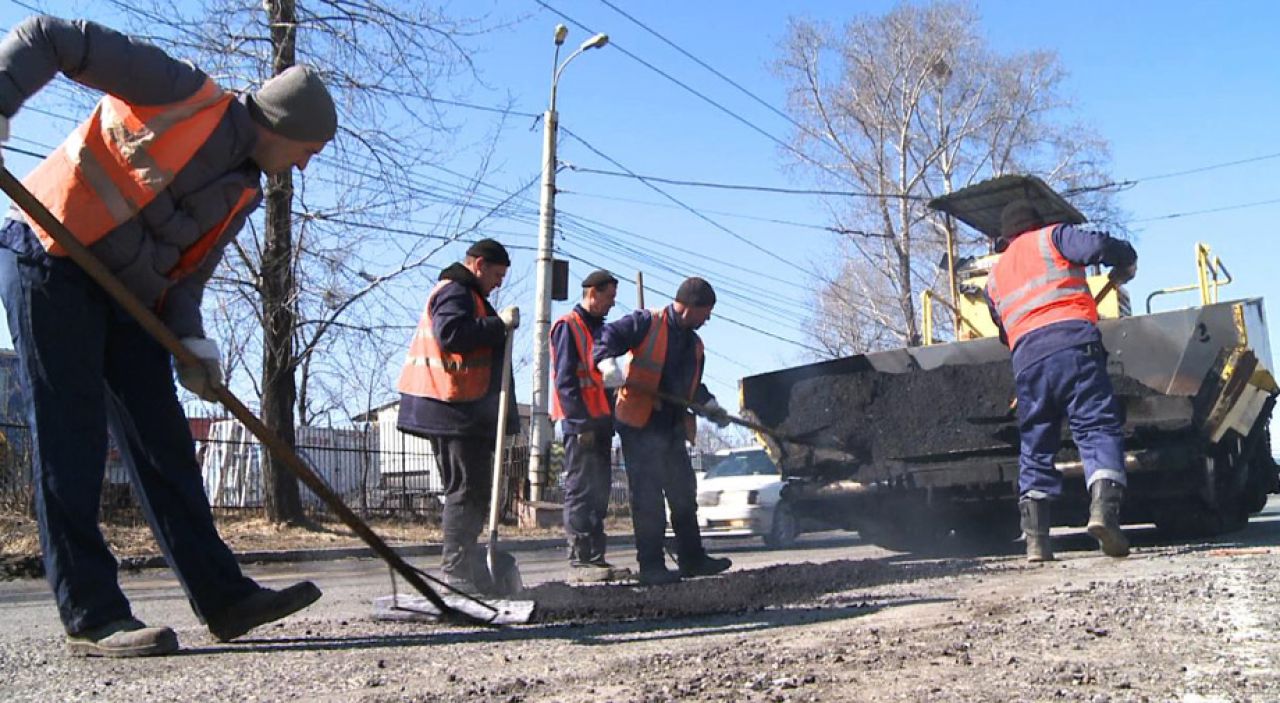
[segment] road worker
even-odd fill
[[[510,305],[497,314],[487,297],[502,283],[511,263],[506,247],[492,239],[483,239],[470,246],[463,261],[445,268],[428,296],[417,328],[413,336],[398,384],[401,395],[397,427],[402,431],[429,439],[437,459],[444,495],[441,567],[447,583],[456,588],[473,593],[491,593],[495,587],[477,540],[484,528],[491,494],[494,450],[496,442],[503,353],[508,336],[519,326],[519,309]],[[519,425],[513,394],[509,394],[508,435],[517,433]]]
[[[1119,515],[1126,483],[1123,443],[1123,420],[1106,367],[1107,355],[1097,326],[1098,310],[1086,281],[1085,266],[1103,264],[1111,267],[1111,279],[1122,284],[1136,276],[1137,253],[1129,243],[1101,232],[1066,224],[1047,223],[1029,200],[1015,200],[1004,207],[1001,216],[1002,253],[989,276],[986,294],[1002,340],[1011,348],[1021,449],[1019,467],[1019,505],[1028,561],[1052,561],[1050,503],[1061,495],[1063,478],[1053,463],[1061,444],[1061,422],[1066,418],[1082,461],[1091,503],[1087,529],[1108,556],[1127,557],[1130,544],[1120,527]]]
[[[595,365],[593,353],[606,317],[616,299],[619,280],[606,270],[596,270],[582,280],[582,300],[554,324],[550,332],[553,378],[552,419],[560,421],[564,439],[564,524],[569,546],[569,560],[573,578],[579,581],[610,581],[630,575],[606,561],[606,539],[604,524],[608,509],[612,482],[611,454],[613,431],[611,391],[606,391],[603,379]]]
[[[620,436],[629,486],[640,582],[646,585],[665,585],[687,577],[711,575],[728,570],[731,560],[711,556],[704,549],[697,520],[696,482],[686,444],[695,440],[696,419],[685,404],[670,401],[671,397],[702,405],[709,418],[722,428],[729,424],[728,416],[702,382],[704,346],[696,331],[710,319],[717,298],[711,285],[702,278],[693,277],[681,282],[673,304],[658,310],[638,310],[616,321],[604,324],[594,355],[607,386],[619,387],[614,416]],[[678,572],[667,569],[663,549],[666,520],[663,498],[670,507],[671,526],[675,536]],[[624,367],[616,359],[628,353],[631,361]],[[669,400],[661,400],[655,392],[667,395]]]
[[[297,65],[268,80],[255,92],[237,95],[222,88],[199,69],[156,48],[94,23],[37,16],[18,23],[0,43],[0,138],[8,136],[10,118],[57,73],[106,94],[88,119],[22,181],[141,302],[152,307],[201,363],[176,369],[181,385],[209,400],[222,380],[217,343],[206,337],[200,310],[203,290],[225,249],[263,199],[261,177],[301,170],[336,134],[338,113],[317,72]],[[118,657],[166,654],[179,648],[172,628],[147,626],[135,618],[118,582],[117,565],[97,525],[109,426],[129,470],[134,491],[162,551],[183,586],[196,613],[217,639],[225,641],[312,604],[321,592],[307,581],[279,591],[264,588],[245,576],[215,528],[196,459],[194,443],[174,386],[171,355],[57,247],[48,233],[15,209],[0,230],[0,290],[17,353],[33,441],[33,483],[44,565],[73,654]]]

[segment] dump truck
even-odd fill
[[[935,341],[933,305],[946,301],[928,291],[923,298],[925,344],[812,363],[747,377],[739,383],[744,414],[779,432],[758,435],[787,479],[782,498],[796,515],[808,515],[860,532],[864,539],[890,549],[906,551],[980,551],[1011,543],[1020,536],[1016,504],[1019,448],[1010,353],[998,337],[983,294],[987,275],[1000,255],[993,253],[956,262],[954,303],[940,306],[939,316],[951,317],[953,342]],[[1161,532],[1181,538],[1212,535],[1240,529],[1280,486],[1270,447],[1269,422],[1277,394],[1262,299],[1219,300],[1219,289],[1231,282],[1230,272],[1206,245],[1196,246],[1196,283],[1153,292],[1141,313],[1134,315],[1127,291],[1095,268],[1088,279],[1097,299],[1108,370],[1125,417],[1125,465],[1130,480],[1121,518],[1125,524],[1154,523]],[[1042,181],[1032,176],[1005,176],[976,184],[929,202],[930,207],[994,238],[1003,206],[1017,198],[1029,198],[1048,221],[1080,224],[1086,218]],[[1053,511],[1055,525],[1084,525],[1089,504],[1080,458],[1064,422],[1064,444],[1055,464],[1065,477],[1064,495]],[[1199,293],[1199,306],[1153,312],[1150,307],[1161,295]],[[780,441],[776,437],[809,438],[806,442]]]

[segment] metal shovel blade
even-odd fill
[[[531,620],[535,606],[535,601],[503,600],[479,600],[464,595],[442,594],[442,599],[448,607],[471,616],[490,625],[513,625],[526,624]],[[440,623],[443,619],[439,610],[427,599],[417,594],[402,593],[393,595],[383,596],[374,599],[374,620]]]
[[[514,557],[507,553],[499,550],[492,543],[487,547],[486,562],[491,580],[489,594],[501,597],[509,597],[519,594],[523,589],[522,579]]]

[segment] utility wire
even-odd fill
[[[1199,215],[1216,213],[1273,204],[1280,203],[1280,198],[1248,202],[1190,211],[1174,213],[1144,218],[1129,220],[1128,223],[1135,223],[1174,219]]]
[[[715,316],[737,326],[777,340],[815,352],[822,353],[820,349],[798,341],[781,336],[719,313]],[[562,254],[569,258],[575,259],[590,266],[597,268],[608,268],[567,251],[561,250]],[[646,285],[644,290],[652,292],[665,298],[669,296],[665,293]]]
[[[744,214],[703,208],[704,213],[734,218],[768,223],[827,232],[838,232],[838,228],[827,226]],[[628,203],[650,207],[669,209],[683,209],[676,205],[645,200],[578,191],[567,189],[558,189],[556,194],[574,196],[582,198],[595,199]]]
[[[659,68],[611,40],[610,46],[642,65],[716,108],[733,119],[775,143],[784,149],[797,155],[803,160],[848,183],[848,176],[840,171],[809,157],[791,144],[767,131],[725,106]],[[543,0],[533,0],[539,5],[590,34],[596,34],[594,30],[553,7]]]
[[[876,193],[863,191],[791,188],[772,186],[709,182],[639,174],[629,171],[617,171],[598,169],[567,164],[568,168],[573,171],[590,174],[628,178],[672,185],[727,190],[759,192],[794,195],[811,195],[868,198],[899,199],[917,201],[928,201],[931,197],[906,194]]]
[[[649,182],[611,157],[605,154],[588,142],[566,127],[560,126],[565,133],[580,143],[593,153],[638,179],[648,187],[696,216],[716,228],[762,253],[788,266],[807,274],[812,273],[810,269],[798,265],[770,250],[731,230]]]
[[[743,93],[756,102],[799,129],[819,138],[825,144],[834,147],[819,135],[814,134],[811,130],[751,91],[647,25],[607,0],[599,0],[605,5],[652,35],[686,57]]]

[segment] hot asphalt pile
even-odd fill
[[[869,588],[891,583],[915,581],[964,572],[1000,568],[968,561],[898,563],[878,559],[781,565],[744,571],[731,571],[717,577],[694,579],[658,588],[643,588],[632,585],[577,586],[564,583],[545,583],[523,593],[519,598],[536,601],[534,622],[580,624],[752,612],[793,603],[811,601],[825,594]]]

